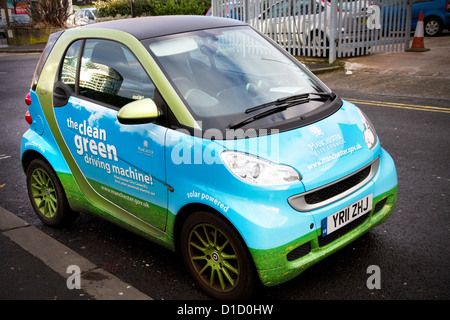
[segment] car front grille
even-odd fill
[[[343,178],[322,187],[300,194],[292,196],[288,200],[289,203],[295,210],[304,212],[314,210],[330,204],[343,198],[362,187],[372,179],[378,170],[379,162],[379,157],[375,161],[355,172]]]
[[[316,204],[325,201],[346,191],[357,185],[363,181],[369,176],[371,168],[369,166],[345,179],[320,190],[305,195],[305,199],[306,203],[311,204]]]

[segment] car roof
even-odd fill
[[[81,28],[103,28],[119,30],[126,32],[133,35],[139,40],[161,36],[199,30],[224,27],[248,25],[243,22],[236,20],[223,18],[191,15],[181,16],[171,15],[173,16],[159,16],[145,17],[126,19],[103,22],[91,24]]]

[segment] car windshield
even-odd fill
[[[285,98],[310,93],[330,91],[314,78],[306,69],[251,28],[245,27],[218,28],[172,35],[144,40],[143,42],[171,82],[197,121],[201,123],[203,130],[212,128],[223,130],[237,123],[253,128],[272,127],[274,123],[300,117],[325,103],[327,98],[307,100],[303,99],[301,105],[282,109],[278,112],[269,112],[255,119],[249,119],[253,114],[277,106]]]

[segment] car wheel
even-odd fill
[[[425,35],[428,36],[435,36],[439,35],[442,31],[443,27],[442,23],[438,18],[432,17],[431,18],[427,18],[424,23],[424,27]]]
[[[186,264],[191,274],[201,288],[209,295],[214,298],[224,300],[245,299],[250,297],[253,292],[255,281],[254,282],[255,275],[253,263],[249,256],[248,250],[236,233],[230,224],[218,216],[208,212],[197,212],[188,217],[183,227],[181,237],[181,251]]]
[[[37,215],[41,221],[50,226],[55,227],[61,227],[71,222],[77,216],[71,210],[67,200],[62,186],[55,172],[47,162],[41,159],[35,159],[29,164],[27,171],[27,184],[28,194],[32,205]]]

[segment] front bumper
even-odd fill
[[[343,208],[347,205],[371,193],[373,194],[373,210],[335,232],[323,237],[320,227],[313,230],[285,244],[273,248],[261,249],[250,248],[261,282],[266,286],[275,286],[296,277],[309,267],[344,247],[365,233],[386,220],[393,212],[397,199],[397,180],[395,168],[391,157],[383,150],[379,169],[372,181],[350,195],[346,199],[342,199],[326,207],[310,212],[315,221],[315,225],[320,226],[320,221],[327,216],[335,212],[338,207]]]
[[[274,286],[287,281],[297,276],[311,266],[344,247],[374,227],[382,223],[390,216],[394,209],[397,197],[397,187],[396,187],[377,197],[373,201],[374,205],[374,209],[366,216],[364,221],[356,221],[346,226],[345,229],[350,231],[330,242],[321,241],[320,232],[314,231],[284,246],[267,250],[260,250],[250,249],[253,257],[259,266],[263,268],[258,270],[259,276],[262,283],[267,286]],[[270,265],[281,265],[282,266],[275,268],[270,268]],[[268,268],[264,270],[264,264]]]

